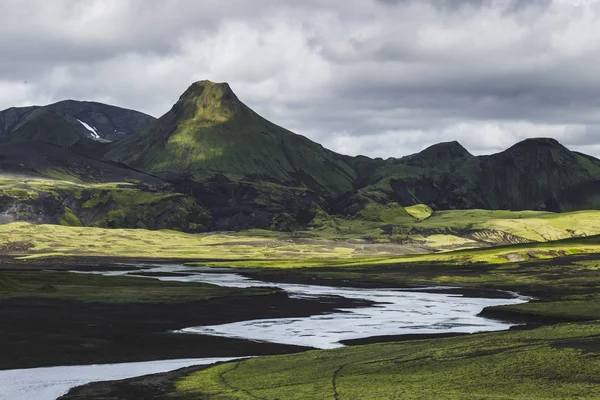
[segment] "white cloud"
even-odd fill
[[[220,2],[184,0],[78,0],[32,1],[0,0],[0,50],[5,56],[0,61],[0,108],[28,104],[41,104],[68,98],[103,101],[159,115],[165,112],[194,79],[228,81],[241,99],[271,120],[343,153],[399,157],[440,141],[458,140],[475,154],[499,151],[529,136],[552,136],[568,145],[600,156],[600,77],[593,67],[600,62],[600,2],[563,0],[526,2],[504,1],[350,1],[310,0],[303,2],[257,0],[253,1],[229,0]]]

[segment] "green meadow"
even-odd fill
[[[182,376],[174,382],[174,387],[168,398],[183,399],[215,398],[222,399],[371,399],[512,399],[600,399],[600,342],[600,322],[585,323],[573,323],[544,327],[528,331],[490,333],[450,338],[367,345],[281,356],[259,358],[224,364]]]
[[[212,398],[229,399],[459,399],[600,399],[600,256],[595,254],[584,255],[560,255],[548,260],[539,259],[519,262],[486,263],[401,262],[343,267],[337,266],[289,269],[268,268],[255,270],[253,276],[304,282],[320,278],[352,285],[364,284],[397,287],[420,285],[437,285],[458,286],[472,290],[495,289],[516,291],[533,297],[529,303],[483,309],[482,315],[489,318],[499,318],[529,324],[528,329],[441,338],[361,345],[329,350],[243,360],[179,375],[173,382],[167,398],[184,399]],[[565,248],[587,242],[598,242],[597,238],[564,241],[559,245]]]
[[[600,234],[600,211],[582,211],[557,214],[548,212],[467,210],[433,211],[424,205],[406,208],[389,206],[385,207],[372,206],[364,210],[365,215],[359,219],[342,218],[318,213],[307,230],[292,232],[278,232],[256,229],[237,233],[217,234],[188,234],[173,230],[109,229],[101,227],[81,227],[76,217],[67,213],[62,218],[63,225],[39,225],[23,222],[16,222],[0,225],[0,253],[23,258],[35,258],[73,256],[156,258],[210,259],[217,264],[254,267],[258,266],[293,267],[331,265],[347,266],[358,265],[393,264],[398,262],[501,263],[550,258],[568,254],[583,254],[596,252],[600,243],[592,237]],[[93,193],[82,206],[92,208],[110,194],[112,200],[124,204],[140,197],[135,189],[111,187],[99,183],[97,196]],[[35,185],[19,188],[9,185],[12,194],[17,195],[14,190],[25,190],[19,196],[35,196],[38,190],[51,190],[40,181],[35,181]],[[84,190],[77,184],[71,183],[68,190]],[[150,204],[157,203],[156,195],[148,195]]]
[[[484,309],[482,316],[530,323],[532,329],[344,347],[339,349],[250,359],[183,373],[170,383],[169,399],[332,399],[600,399],[600,211],[583,211],[559,214],[545,212],[465,210],[434,211],[423,205],[406,208],[367,206],[360,219],[342,218],[319,213],[307,230],[288,232],[253,230],[236,233],[189,234],[171,230],[120,229],[58,225],[37,225],[21,222],[0,225],[0,251],[16,263],[44,263],[55,259],[118,258],[179,259],[193,265],[245,267],[255,277],[302,282],[323,279],[354,285],[397,287],[424,285],[460,286],[466,290],[509,290],[533,297],[530,303]],[[125,277],[103,277],[52,272],[1,272],[0,277],[0,298],[31,296],[109,302],[170,302],[203,299],[239,293],[235,290],[210,286],[159,282]]]

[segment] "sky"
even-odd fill
[[[240,99],[264,117],[340,153],[384,158],[405,156],[438,142],[457,140],[475,155],[499,152],[528,137],[554,137],[570,148],[600,157],[600,0],[111,0],[0,0],[0,109],[16,106],[42,105],[66,99],[91,100],[139,110],[158,117],[167,112],[192,82],[205,79],[229,83]]]

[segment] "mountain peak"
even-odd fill
[[[243,106],[227,82],[217,83],[207,80],[203,80],[194,83],[186,90],[180,98],[176,106],[185,114],[186,118],[209,121],[213,123],[222,123],[228,121],[240,112]]]
[[[230,86],[227,82],[213,82],[209,80],[202,80],[193,83],[184,94],[193,95],[198,97],[205,96],[218,96],[227,98],[230,97],[236,97],[232,90]]]
[[[464,159],[473,157],[458,141],[451,141],[449,142],[444,142],[432,145],[433,146],[428,147],[420,152],[407,157],[406,158],[408,164],[411,165],[423,167],[441,167],[442,164],[458,159]]]
[[[205,101],[233,102],[231,101],[239,102],[239,100],[227,82],[214,82],[206,80],[192,83],[192,85],[182,94],[180,99],[200,99]]]
[[[526,150],[547,148],[562,149],[567,149],[555,139],[551,138],[545,138],[541,137],[539,138],[529,138],[517,143],[508,149],[506,151]]]
[[[461,145],[458,141],[450,141],[448,142],[443,142],[435,144],[423,150],[421,153],[444,153],[449,155],[453,157],[458,157],[471,156],[467,149]]]

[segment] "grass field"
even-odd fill
[[[420,205],[404,208],[392,205],[388,206],[370,204],[361,211],[360,218],[356,219],[343,218],[326,215],[317,215],[310,230],[305,234],[326,238],[370,238],[395,242],[410,241],[418,241],[420,237],[438,234],[446,236],[459,237],[477,247],[483,243],[494,244],[505,244],[532,241],[545,241],[600,234],[600,211],[593,210],[564,213],[556,213],[533,211],[476,210],[462,210],[432,211],[428,206]]]
[[[431,212],[419,206],[399,215],[373,207],[362,221],[340,221],[330,217],[329,222],[305,232],[290,234],[256,230],[234,234],[195,235],[171,231],[90,228],[20,223],[0,225],[0,248],[3,253],[32,262],[34,258],[63,257],[203,258],[202,266],[270,267],[251,271],[256,277],[309,283],[316,279],[374,286],[438,285],[459,286],[473,290],[496,289],[511,290],[537,297],[529,303],[483,310],[483,316],[558,324],[529,330],[489,333],[451,338],[377,344],[254,359],[220,365],[178,377],[168,398],[279,399],[380,399],[589,399],[600,398],[600,268],[600,236],[593,236],[600,225],[598,211],[558,214],[534,212],[493,212],[480,210]],[[0,276],[0,298],[27,296],[111,302],[183,301],[230,294],[229,289],[161,283],[124,277],[114,278],[55,273],[3,272]],[[339,230],[340,225],[377,229],[389,222],[406,225],[405,238],[394,243],[379,238],[368,238]]]
[[[336,281],[351,285],[363,284],[388,286],[425,285],[461,286],[466,288],[512,290],[537,297],[528,303],[484,309],[483,315],[488,317],[551,324],[530,330],[515,330],[447,338],[367,345],[304,353],[291,356],[264,357],[221,365],[180,376],[174,383],[174,388],[167,398],[186,399],[205,398],[244,399],[260,398],[265,399],[401,399],[600,399],[600,378],[597,373],[600,368],[600,255],[558,257],[552,260],[520,263],[487,264],[402,263],[370,266],[257,270],[255,276],[275,280],[282,279],[294,282]]]
[[[181,399],[211,398],[236,399],[401,399],[589,399],[600,398],[600,377],[597,373],[600,368],[600,324],[595,322],[550,326],[529,331],[482,334],[463,337],[350,347],[325,351],[316,351],[288,356],[264,357],[225,364],[190,374],[177,380],[172,396]]]
[[[428,216],[427,209],[416,206],[409,211],[422,219],[416,219],[404,210],[401,217],[384,214],[385,218],[400,218],[406,223],[402,235],[400,225],[390,228],[397,230],[395,242],[381,232],[380,223],[365,219],[341,221],[337,218],[322,216],[322,221],[329,218],[328,222],[304,232],[287,233],[259,230],[253,230],[230,234],[198,235],[166,230],[155,231],[140,229],[113,229],[52,225],[35,225],[21,222],[0,225],[0,253],[30,258],[72,256],[90,256],[212,259],[238,266],[286,266],[290,267],[332,265],[349,266],[360,264],[375,265],[402,262],[501,263],[550,258],[567,254],[582,254],[596,252],[600,247],[600,241],[586,236],[600,234],[600,211],[587,211],[559,214],[550,213],[471,210],[434,212]],[[102,201],[92,196],[87,202]],[[375,213],[368,218],[376,219],[381,213]],[[77,225],[76,220],[64,222]],[[563,240],[550,242],[545,240]]]

